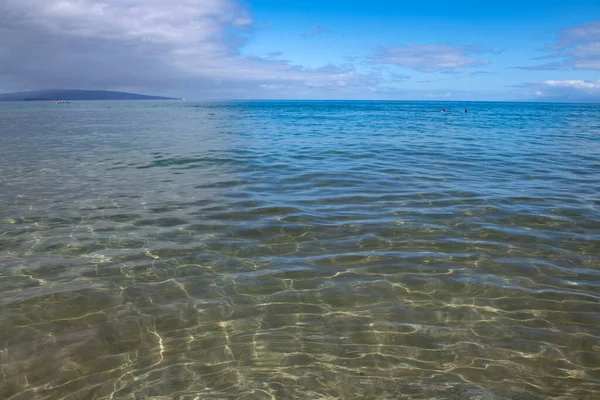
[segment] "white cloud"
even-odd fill
[[[556,48],[566,54],[567,58],[565,64],[579,69],[600,70],[600,21],[597,21],[565,30],[560,34]]]
[[[578,45],[582,43],[598,43],[600,40],[600,19],[599,21],[595,21],[585,24],[563,30],[559,36],[555,48],[559,49],[563,49]]]
[[[588,102],[596,102],[600,101],[600,80],[591,81],[587,80],[545,80],[547,81],[527,83],[521,86],[524,89],[522,94],[527,97],[536,97],[539,99],[551,101],[565,101]]]
[[[445,92],[440,93],[430,93],[426,95],[428,97],[433,99],[437,99],[448,98],[453,97],[453,93],[449,92]]]
[[[550,53],[538,59],[563,59],[558,61],[543,64],[524,67],[524,69],[537,70],[568,69],[600,70],[600,20],[563,30],[559,33],[554,45],[548,48]]]
[[[427,45],[414,45],[398,46],[385,49],[373,62],[379,64],[393,64],[405,67],[422,72],[452,72],[457,69],[487,65],[491,62],[487,60],[480,60],[472,58],[472,54],[482,52],[480,49],[468,46],[451,46],[435,44]]]
[[[561,87],[581,89],[600,89],[600,80],[596,81],[572,80],[548,80],[544,82],[544,84],[555,87]]]
[[[284,87],[283,85],[267,84],[261,84],[260,87],[266,89],[282,89]]]
[[[51,34],[67,37],[87,38],[154,43],[170,45],[169,50],[183,50],[191,48],[209,51],[227,51],[224,39],[229,28],[249,28],[252,22],[246,10],[232,0],[204,0],[197,2],[186,0],[132,0],[128,1],[114,0],[3,0],[2,8],[5,14],[19,14],[24,20],[17,23]]]
[[[243,46],[255,30],[255,24],[247,8],[238,0],[0,0],[0,89],[81,88],[124,89],[186,95],[184,97],[260,97],[260,90],[270,93],[276,87],[288,91],[335,87],[346,90],[362,86],[369,87],[373,78],[359,74],[352,70],[331,66],[326,70],[313,70],[291,65],[287,61],[242,55]]]

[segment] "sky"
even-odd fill
[[[555,101],[600,102],[600,0],[508,0],[491,2],[467,0],[394,0],[0,0],[0,92],[63,88],[119,90],[147,94],[183,97],[189,100],[222,99],[322,99]]]

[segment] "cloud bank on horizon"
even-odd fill
[[[372,10],[376,18],[362,16],[367,10],[364,2],[346,1],[345,14],[340,14],[340,2],[334,0],[327,6],[312,5],[310,15],[289,19],[314,3],[291,0],[285,6],[271,7],[267,1],[215,0],[0,0],[0,92],[9,91],[61,88],[124,90],[194,98],[332,98],[524,100],[531,99],[579,101],[600,101],[600,6],[596,7],[598,20],[589,21],[589,12],[571,18],[587,22],[560,27],[541,41],[532,40],[529,49],[520,44],[513,49],[510,34],[505,44],[495,39],[504,22],[494,20],[489,23],[496,31],[475,26],[471,35],[440,23],[433,29],[397,24],[404,14],[414,13],[410,18],[430,18],[434,26],[439,19],[417,9],[404,10],[396,16],[387,9],[376,15],[377,0]],[[461,14],[450,14],[445,17],[458,27],[463,26]],[[547,32],[529,26],[531,37]]]

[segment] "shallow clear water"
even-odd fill
[[[0,103],[0,398],[5,399],[418,399],[600,399],[600,105],[480,103],[340,102],[160,103],[83,102],[64,105],[45,103]]]

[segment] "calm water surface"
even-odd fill
[[[596,105],[480,103],[338,102],[159,103],[80,102],[67,105],[44,103],[0,103],[0,398],[13,400],[76,399],[465,399],[600,399],[600,107]]]

